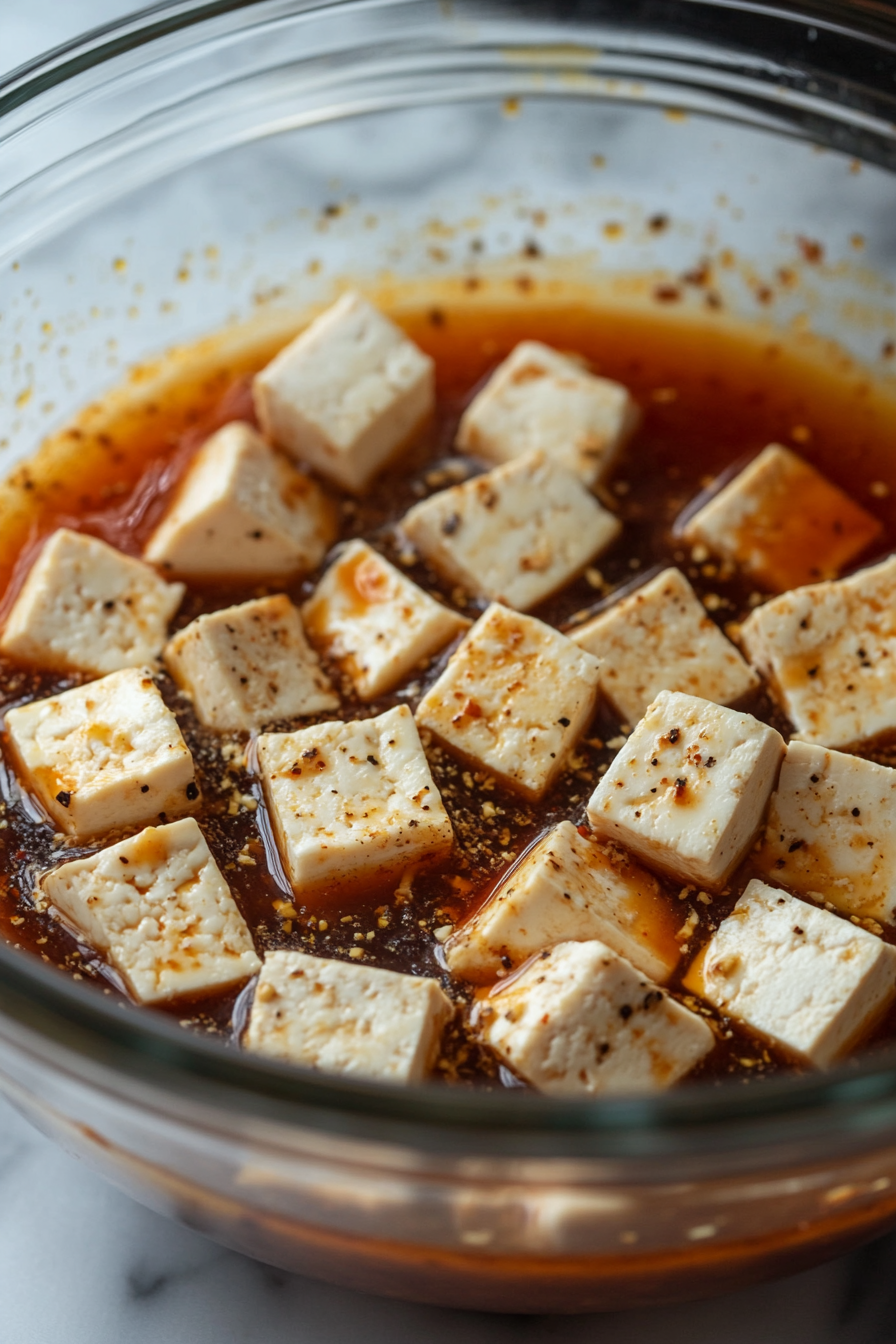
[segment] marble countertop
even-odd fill
[[[341,1290],[277,1271],[229,1252],[135,1204],[36,1133],[8,1104],[0,1099],[0,1344],[177,1344],[239,1344],[243,1341],[337,1344],[362,1338],[370,1344],[414,1337],[447,1344],[462,1330],[466,1344],[496,1344],[522,1338],[534,1344],[662,1344],[890,1344],[896,1333],[896,1234],[806,1274],[699,1304],[608,1315],[568,1317],[494,1317],[393,1303]],[[112,20],[134,7],[123,0],[7,0],[0,4],[0,71],[10,68],[96,24]]]

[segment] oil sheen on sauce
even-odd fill
[[[520,339],[536,339],[585,357],[596,371],[627,384],[643,408],[644,422],[605,487],[624,525],[622,535],[595,567],[532,613],[563,629],[584,619],[659,565],[679,565],[722,627],[742,619],[758,600],[754,584],[721,576],[711,557],[695,556],[674,539],[671,525],[684,508],[719,476],[772,441],[792,446],[880,519],[885,531],[867,560],[896,547],[896,405],[848,360],[812,355],[754,330],[642,311],[604,313],[589,304],[541,306],[534,301],[508,306],[423,305],[397,314],[408,334],[437,361],[436,420],[410,451],[382,475],[364,500],[339,499],[342,539],[360,536],[400,564],[392,526],[412,504],[482,466],[451,453],[458,417],[483,380]],[[449,981],[434,932],[473,911],[533,840],[563,817],[582,824],[587,800],[618,746],[622,726],[603,708],[544,801],[531,805],[434,747],[429,761],[459,841],[451,860],[359,896],[333,888],[306,905],[283,887],[259,785],[244,765],[245,739],[214,734],[197,723],[188,703],[164,676],[160,684],[195,756],[204,802],[200,822],[261,952],[286,947],[346,959],[361,946],[366,964],[437,977],[462,1004],[475,991]],[[172,385],[163,397],[135,402],[95,432],[76,427],[62,437],[60,450],[16,471],[0,500],[0,618],[6,612],[42,538],[60,524],[85,530],[139,556],[189,458],[210,431],[232,419],[254,420],[249,383],[275,349],[260,345]],[[0,936],[112,995],[123,992],[112,971],[31,901],[35,881],[47,868],[91,850],[59,846],[0,760],[0,782],[6,802],[0,838]],[[669,882],[664,925],[682,949],[682,976],[752,876],[748,860],[723,894],[704,905]],[[794,1064],[718,1016],[719,1043],[691,1078],[756,1080]],[[469,1086],[519,1086],[468,1033],[463,1012],[447,1034],[435,1076]],[[235,1043],[245,1010],[244,990],[173,1005],[167,1011],[185,1026]],[[399,702],[413,707],[444,664],[444,654],[390,695],[362,705],[331,666],[347,718],[372,716]],[[0,662],[0,710],[65,689],[76,681]],[[178,629],[202,613],[280,588],[192,586],[176,619]],[[442,600],[474,618],[482,607],[417,564],[405,572]],[[786,733],[789,725],[761,691],[743,707]],[[316,575],[285,589],[299,603],[310,594]],[[879,1039],[896,1035],[895,1009],[877,1030]],[[874,758],[894,763],[886,743]]]

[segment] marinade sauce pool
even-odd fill
[[[485,607],[410,558],[393,528],[411,504],[484,468],[451,451],[460,414],[480,384],[521,339],[535,339],[586,358],[593,370],[628,385],[643,410],[643,423],[601,491],[625,524],[619,540],[580,578],[531,613],[560,629],[575,625],[659,566],[676,565],[686,573],[712,618],[729,631],[765,596],[705,555],[685,549],[673,534],[674,519],[717,477],[773,441],[791,446],[881,520],[885,534],[862,562],[896,548],[896,406],[864,371],[829,352],[823,357],[715,318],[673,318],[666,309],[604,312],[587,304],[548,307],[534,299],[505,306],[424,304],[392,315],[437,363],[437,410],[434,422],[361,500],[339,497],[342,540],[362,536],[442,601],[474,618]],[[198,724],[188,700],[162,675],[159,683],[195,757],[203,798],[199,821],[261,952],[286,947],[364,963],[438,978],[461,1006],[472,991],[448,977],[436,934],[476,909],[527,845],[562,817],[582,825],[587,801],[627,730],[603,706],[544,801],[530,805],[430,743],[426,753],[458,839],[450,860],[351,897],[335,888],[306,905],[283,885],[259,785],[245,765],[246,738],[216,734]],[[252,420],[251,378],[277,348],[263,344],[177,381],[160,397],[127,405],[99,431],[74,427],[48,452],[18,470],[0,498],[0,584],[3,618],[41,539],[59,525],[80,528],[138,556],[192,454],[209,432],[232,419]],[[113,996],[124,993],[113,972],[32,901],[35,882],[49,867],[89,852],[55,836],[30,799],[21,795],[8,765],[0,764],[0,936]],[[762,1077],[795,1064],[689,996],[683,998],[719,1025],[717,1046],[690,1078]],[[734,904],[752,874],[748,861],[707,905],[666,881],[667,897],[680,914],[681,971],[668,988],[680,993],[680,976]],[[522,1086],[469,1034],[463,1007],[445,1038],[434,1076],[467,1086]],[[250,989],[179,1002],[167,1009],[184,1027],[238,1041]],[[314,574],[290,586],[191,586],[174,623],[180,629],[201,613],[280,590],[301,604],[317,581]],[[343,718],[370,717],[397,703],[414,706],[445,664],[446,651],[390,695],[362,705],[335,668],[326,667],[343,696]],[[81,679],[25,670],[0,659],[0,710],[66,689]],[[790,727],[762,691],[738,705],[787,734]],[[879,1039],[896,1036],[895,1009],[876,1031]],[[892,764],[892,751],[883,743],[874,757]]]

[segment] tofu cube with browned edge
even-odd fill
[[[193,760],[176,720],[163,701],[149,668],[126,669],[51,697],[15,707],[5,715],[6,743],[23,784],[38,800],[57,829],[85,840],[115,829],[128,829],[158,820],[165,821],[193,810],[200,798]]]
[[[685,576],[677,569],[670,567],[583,625],[569,631],[569,638],[601,660],[601,689],[620,719],[633,725],[662,690],[679,691],[724,704],[733,703],[758,686],[760,680],[709,616]]]
[[[771,690],[802,740],[844,750],[896,729],[896,556],[891,558],[842,580],[813,585],[785,593],[756,609],[742,625],[741,636],[746,652],[757,669],[767,677]]]
[[[719,891],[749,849],[762,822],[785,749],[781,734],[753,717],[683,693],[663,691],[658,696],[617,755],[590,798],[587,813],[594,832],[631,850],[647,865],[678,880]]]
[[[772,443],[683,524],[679,534],[691,545],[702,543],[714,554],[736,565],[759,586],[777,593],[817,580],[833,578],[882,534],[880,522],[790,449]]]
[[[539,1091],[561,1097],[644,1094],[667,1089],[691,1071],[714,1048],[714,1032],[702,1018],[681,1005],[600,940],[559,943],[536,958],[505,986],[498,986],[478,1005],[477,1024],[481,1037],[513,1071]]]
[[[444,490],[415,505],[403,518],[401,528],[412,544],[443,578],[472,594],[522,610],[530,609],[576,578],[594,558],[608,548],[621,532],[620,520],[601,506],[572,472],[551,462],[544,453],[534,453],[515,459],[487,473]]]
[[[306,639],[299,612],[286,595],[274,595],[201,616],[174,637],[164,650],[164,660],[171,675],[191,696],[199,721],[219,731],[253,731],[277,720],[314,715],[338,708],[339,700]]]
[[[131,838],[80,859],[66,863],[42,877],[41,891],[64,922],[108,960],[138,1004],[152,1004],[222,991],[255,975],[261,966],[248,928],[194,818],[186,818],[167,825],[147,828]]]
[[[469,628],[470,622],[431,597],[363,541],[351,541],[326,572],[302,610],[307,635],[326,658],[338,664],[361,700],[371,700],[393,689],[421,663]]]
[[[149,566],[94,537],[62,528],[53,533],[42,547],[6,619],[0,639],[0,654],[45,669],[70,670],[97,676],[150,662],[159,654],[167,636],[168,624],[182,601],[184,585],[164,582]]]
[[[143,557],[163,570],[199,583],[236,579],[248,581],[284,580],[308,573],[317,567],[337,535],[338,521],[334,504],[311,478],[299,471],[249,424],[233,421],[207,439],[188,466],[172,502],[146,546]]]
[[[561,942],[599,939],[632,963],[644,975],[660,984],[668,981],[681,956],[675,934],[681,922],[680,913],[674,910],[654,877],[615,845],[598,843],[582,834],[570,821],[564,820],[538,841],[513,868],[482,907],[445,944],[447,964],[454,975],[477,983],[488,983],[536,953]]]
[[[592,486],[607,473],[640,420],[639,409],[626,388],[619,383],[590,374],[580,362],[536,341],[524,341],[501,363],[461,417],[456,444],[461,451],[499,463],[539,450]]]
[[[444,1027],[453,1015],[454,1007],[435,979],[404,974],[363,964],[319,958],[297,951],[275,951],[266,956],[255,993],[244,1043],[248,1049],[291,1064],[332,1073],[408,1084],[423,1081],[434,1063]]]
[[[268,808],[284,869],[296,892],[304,898],[334,888],[363,891],[408,867],[447,855],[453,845],[453,828],[432,778],[411,712],[403,704],[375,718],[348,722],[329,722],[287,733],[261,735],[257,741],[257,760]]]
[[[686,988],[747,1027],[817,1068],[826,1068],[850,1052],[867,1035],[896,996],[896,948],[838,916],[754,878],[689,970],[684,982]]]
[[[532,799],[541,798],[563,768],[569,752],[592,718],[598,694],[600,666],[597,660],[550,626],[495,603],[490,606],[451,656],[444,671],[420,702],[416,712],[417,722],[465,760],[499,778],[504,785]]]
[[[377,473],[409,443],[434,412],[434,363],[394,324],[358,293],[347,293],[322,314],[255,377],[253,388],[256,411],[263,431],[270,440],[342,488],[355,493],[364,493]]]
[[[794,893],[830,903],[849,916],[890,923],[896,918],[896,770],[863,759],[796,740],[789,743],[771,805],[762,847],[753,860],[762,871]]]

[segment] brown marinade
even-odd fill
[[[684,506],[720,473],[773,440],[791,445],[880,519],[885,528],[875,556],[896,547],[896,461],[892,452],[896,411],[861,372],[844,361],[812,359],[755,332],[641,312],[604,314],[588,306],[542,307],[536,301],[505,307],[422,308],[399,316],[403,327],[437,361],[437,419],[410,452],[380,477],[364,500],[341,499],[342,538],[362,536],[399,564],[392,526],[413,503],[482,467],[451,452],[458,417],[474,391],[517,342],[529,337],[584,356],[598,372],[627,384],[643,408],[644,421],[604,491],[626,526],[620,538],[591,571],[532,613],[560,628],[574,624],[658,565],[678,564],[722,628],[748,614],[754,589],[735,575],[724,580],[712,560],[698,565],[671,535],[671,525]],[[475,909],[516,856],[540,833],[563,817],[579,824],[602,765],[613,759],[620,727],[604,706],[544,802],[532,806],[433,746],[428,751],[432,771],[456,830],[458,846],[450,860],[415,876],[412,895],[390,883],[358,900],[333,889],[306,908],[280,886],[268,858],[273,846],[258,784],[243,767],[243,740],[219,736],[198,724],[187,701],[164,675],[159,682],[195,757],[204,801],[199,821],[260,949],[293,948],[339,958],[361,945],[366,963],[438,978],[462,1004],[469,993],[445,972],[433,931]],[[250,375],[272,352],[259,349],[254,357],[180,384],[168,399],[137,408],[79,446],[70,473],[17,472],[19,563],[0,553],[0,580],[7,607],[39,540],[61,523],[90,531],[131,554],[139,554],[191,453],[211,429],[234,418],[252,419]],[[8,941],[115,995],[121,991],[108,967],[31,902],[35,881],[48,867],[89,851],[58,842],[0,760],[0,788],[5,805],[0,832],[0,933]],[[718,1025],[718,1046],[691,1077],[739,1076],[748,1081],[793,1065],[771,1048],[687,997]],[[436,1075],[478,1086],[520,1085],[468,1036],[462,1011],[445,1037]],[[245,1014],[245,990],[177,1004],[169,1010],[184,1026],[235,1040]],[[668,898],[694,928],[686,937],[690,955],[705,943],[752,876],[746,863],[724,894],[703,905],[667,882]],[[73,680],[0,662],[0,711],[75,685]],[[344,717],[368,717],[401,702],[413,707],[444,664],[444,653],[393,694],[363,705],[329,668],[343,695]],[[192,587],[175,621],[179,629],[203,612],[280,589]],[[407,571],[417,583],[472,617],[483,609],[418,564]],[[787,733],[789,726],[764,693],[739,706]],[[309,596],[315,575],[285,589],[297,603]],[[896,1008],[878,1029],[878,1039],[896,1035]],[[892,763],[885,743],[876,758]]]

